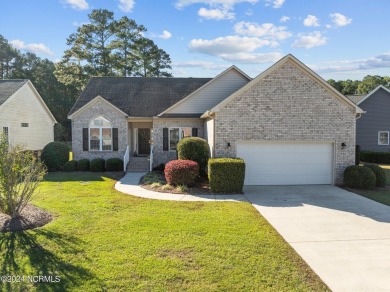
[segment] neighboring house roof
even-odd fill
[[[16,92],[20,90],[23,86],[28,85],[36,97],[39,102],[45,110],[54,123],[58,123],[57,122],[55,118],[36,89],[30,80],[26,79],[8,79],[4,80],[0,80],[0,107],[6,102],[10,100],[14,96]]]
[[[214,112],[218,112],[221,108],[258,82],[275,70],[280,67],[287,62],[291,61],[303,70],[312,78],[329,91],[342,102],[355,109],[356,114],[365,112],[343,95],[332,86],[326,82],[326,81],[291,54],[288,54],[269,68],[260,74],[255,78],[240,89],[221,102],[210,110],[205,113],[202,117],[206,117]]]
[[[79,98],[74,105],[69,114],[70,119],[76,111],[77,112],[92,100],[98,96],[102,97],[109,102],[122,111],[130,117],[153,117],[170,107],[211,80],[211,78],[162,78],[158,77],[154,78],[130,77],[92,77]]]
[[[26,83],[30,80],[26,79],[9,79],[7,80],[0,80],[0,106],[10,97]]]
[[[381,89],[385,90],[386,92],[390,94],[390,89],[387,88],[382,85],[380,85],[378,86],[363,98],[360,100],[359,101],[357,104],[358,105],[360,104],[371,96],[376,92]]]
[[[367,95],[346,95],[346,97],[354,103],[357,104]]]

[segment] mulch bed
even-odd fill
[[[204,181],[200,181],[196,182],[195,186],[187,189],[186,191],[182,192],[175,188],[169,189],[165,189],[161,187],[156,187],[152,188],[150,185],[146,184],[142,184],[140,186],[148,190],[165,193],[184,194],[213,194],[213,193],[210,189],[209,184],[207,180],[202,180]]]
[[[8,232],[21,231],[35,228],[43,226],[49,223],[53,218],[51,214],[39,208],[32,205],[28,205],[21,211],[21,216],[13,219],[8,215],[0,213],[0,232]]]

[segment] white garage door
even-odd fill
[[[333,143],[317,143],[309,142],[305,143],[285,142],[270,142],[246,141],[237,143],[237,157],[244,159],[246,164],[246,168],[245,185],[286,185],[309,184],[332,184],[333,180]]]

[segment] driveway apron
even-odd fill
[[[246,186],[244,192],[246,196],[254,206],[309,265],[333,291],[390,291],[390,207],[365,198],[334,186],[326,185],[318,185],[314,186]]]

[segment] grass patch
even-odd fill
[[[40,187],[40,193],[35,196],[33,204],[52,213],[56,218],[45,227],[24,232],[0,234],[0,267],[2,275],[32,275],[59,276],[60,283],[0,283],[0,290],[11,291],[184,291],[322,291],[328,289],[305,263],[256,210],[248,203],[216,202],[178,202],[149,200],[122,194],[114,189],[115,180],[102,173],[50,173]]]

